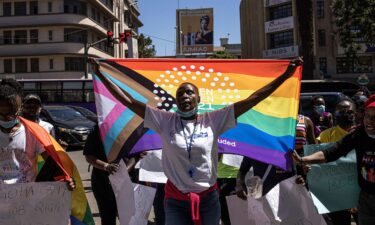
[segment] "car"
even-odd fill
[[[300,94],[300,103],[302,106],[302,112],[300,112],[304,115],[310,115],[312,111],[311,104],[311,102],[314,96],[323,96],[324,100],[325,100],[326,110],[328,112],[333,113],[336,103],[343,98],[347,97],[346,95],[341,92],[306,92]]]
[[[86,141],[89,134],[93,129],[96,123],[88,119],[84,116],[78,111],[72,108],[67,106],[55,105],[42,106],[42,110],[40,115],[41,119],[46,121],[50,123],[54,126],[55,130],[56,140],[60,140],[66,142],[68,145],[68,147],[83,147]]]
[[[98,122],[98,118],[96,114],[90,110],[86,108],[78,106],[70,105],[67,106],[76,110],[82,114],[84,116],[92,121],[96,123]]]

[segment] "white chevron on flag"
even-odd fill
[[[99,94],[95,92],[95,97],[97,112],[99,124],[100,127],[101,125],[108,115],[113,109],[116,105],[117,103],[114,101],[103,95]]]

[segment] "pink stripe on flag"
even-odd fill
[[[117,103],[119,103],[119,101],[113,97],[113,96],[107,89],[102,82],[98,81],[99,80],[94,80],[94,86],[97,88],[94,88],[95,93],[97,93],[104,96]]]
[[[104,139],[113,125],[114,125],[117,120],[126,109],[126,107],[120,104],[116,104],[114,108],[112,110],[107,116],[102,123],[100,127],[100,134],[102,138],[103,141]]]

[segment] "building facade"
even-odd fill
[[[296,6],[296,0],[242,0],[240,4],[241,35],[242,51],[242,58],[269,58],[284,59],[299,56],[301,51]],[[374,82],[375,49],[374,46],[363,44],[363,48],[358,54],[358,60],[351,60],[346,58],[344,49],[339,45],[339,38],[334,23],[334,19],[331,8],[332,0],[313,0],[313,17],[314,61],[315,66],[314,73],[314,79],[331,79],[355,82],[360,75],[365,74]]]
[[[138,27],[143,25],[138,19],[139,11],[135,1],[123,0],[37,0],[33,1],[25,0],[2,0],[0,4],[0,78],[31,79],[78,79],[91,78],[90,71],[86,72],[87,65],[85,56],[104,58],[118,58],[137,57],[137,41],[135,37],[128,38],[127,43],[114,44],[114,47],[108,47],[106,41],[103,41],[91,46],[89,45],[102,39],[106,40],[107,31],[112,31],[115,37],[125,30],[131,29],[136,37]],[[84,49],[88,50],[86,55]]]

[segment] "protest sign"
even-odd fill
[[[223,154],[222,158],[222,162],[223,164],[235,167],[240,168],[241,162],[242,164],[243,156],[239,155],[227,154]]]
[[[360,189],[358,185],[357,176],[356,154],[354,150],[346,155],[333,162],[322,164],[315,164],[311,166],[311,170],[307,175],[307,179],[310,191],[314,196],[313,200],[320,214],[337,211],[350,208],[354,208],[357,206]],[[325,144],[313,145],[308,145],[304,147],[304,154],[309,155],[327,148],[334,143],[323,143]]]
[[[154,198],[157,189],[146,186],[138,184],[133,184],[134,186],[135,211],[135,215],[133,216],[131,220],[130,225],[147,225],[148,221],[148,218],[152,207]]]
[[[167,179],[163,171],[162,160],[162,150],[155,150],[151,151],[148,151],[146,156],[142,159],[140,161],[139,168],[140,166],[139,175],[139,179],[140,181],[157,183],[166,183]]]
[[[122,225],[128,225],[132,217],[135,213],[135,203],[134,196],[133,185],[131,181],[125,164],[122,159],[119,164],[119,170],[115,173],[109,176],[112,187],[114,193],[116,198],[116,202],[120,223]]]
[[[295,177],[293,177],[283,181],[276,186],[264,196],[258,199],[250,198],[250,196],[246,202],[234,196],[227,197],[228,208],[232,224],[245,225],[245,224],[250,225],[326,225],[326,224],[322,216],[317,213],[314,207],[311,197],[304,186],[295,183]],[[248,218],[243,217],[247,214]]]
[[[29,182],[31,183],[8,184],[0,184],[0,224],[9,225],[68,225],[71,208],[71,191],[68,190],[65,182]]]

